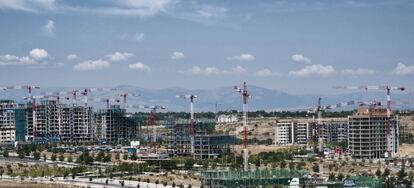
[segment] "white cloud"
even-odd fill
[[[82,62],[74,66],[73,69],[76,71],[81,71],[98,70],[108,68],[110,67],[110,65],[107,61],[100,59],[96,60],[90,60]]]
[[[142,62],[138,62],[134,64],[129,64],[129,68],[135,70],[147,72],[150,72],[151,70],[151,68],[143,63]]]
[[[203,6],[200,10],[197,11],[197,14],[200,16],[207,18],[212,18],[221,17],[225,16],[228,10],[226,8],[220,7],[207,6]]]
[[[137,41],[138,42],[142,41],[144,38],[145,34],[143,33],[137,33],[133,36],[133,40]]]
[[[333,66],[329,65],[323,66],[325,65],[317,64],[313,64],[315,65],[310,65],[305,67],[305,68],[295,71],[290,71],[289,74],[293,76],[301,77],[318,76],[326,77],[336,72]]]
[[[0,9],[6,9],[22,11],[33,12],[39,12],[39,10],[53,10],[56,8],[56,4],[55,0],[1,0],[0,3]]]
[[[37,60],[40,60],[46,58],[48,56],[48,52],[47,51],[43,49],[35,48],[36,49],[32,49],[30,52],[30,56]]]
[[[360,76],[367,75],[371,75],[376,73],[376,71],[375,70],[360,68],[356,68],[358,69],[346,69],[342,71],[344,73],[342,74],[351,75]]]
[[[398,63],[393,72],[393,74],[398,75],[407,75],[414,74],[414,65],[406,65],[402,63]]]
[[[218,68],[214,67],[207,67],[204,69],[203,69],[198,66],[194,66],[188,71],[192,74],[197,75],[209,75],[220,74],[221,71]]]
[[[29,56],[21,56],[21,57],[14,55],[9,54],[1,55],[0,56],[0,65],[25,65],[40,64],[44,65],[49,63],[45,62],[38,62],[48,57],[48,53],[47,51],[43,49],[35,48],[36,49],[32,49],[29,53]]]
[[[237,66],[232,68],[231,71],[232,73],[239,74],[245,73],[248,71],[241,66],[239,65]]]
[[[264,77],[279,76],[280,74],[281,73],[274,72],[273,73],[270,69],[266,68],[264,69],[262,69],[255,72],[255,75],[259,77]]]
[[[183,53],[181,52],[173,52],[171,55],[171,59],[176,60],[183,59],[185,57]]]
[[[198,66],[194,66],[188,71],[193,74],[198,75],[203,73],[203,70]]]
[[[100,4],[98,4],[94,7],[90,6],[74,5],[70,5],[66,3],[59,3],[55,0],[0,0],[0,9],[7,9],[20,11],[24,11],[36,13],[46,10],[64,12],[77,12],[93,14],[114,15],[147,17],[155,15],[161,12],[165,12],[177,2],[176,0],[131,0],[105,1]]]
[[[42,28],[43,31],[50,36],[54,36],[55,34],[55,22],[52,20],[47,20],[47,22]]]
[[[69,54],[69,56],[68,54],[66,58],[69,60],[74,60],[79,58],[79,56],[75,54]]]
[[[107,58],[111,61],[123,61],[127,60],[133,56],[133,54],[124,52],[125,53],[119,52],[114,52],[116,53],[106,55]]]
[[[311,63],[311,60],[307,57],[303,56],[305,55],[299,54],[295,54],[291,56],[291,59],[296,62],[304,63],[306,64]]]
[[[33,59],[28,56],[24,56],[20,57],[13,55],[7,54],[5,55],[0,55],[0,65],[26,65],[37,64],[37,62]]]
[[[92,9],[90,10],[97,13],[98,13],[110,15],[117,15],[134,16],[138,16],[143,17],[152,16],[160,12],[166,12],[169,6],[170,7],[171,6],[176,2],[172,0],[123,0],[121,1],[117,1],[114,6],[104,8]]]
[[[205,73],[206,75],[219,74],[220,72],[220,70],[218,68],[214,67],[206,67],[205,69]]]
[[[247,73],[247,70],[241,66],[237,66],[232,68],[229,70],[220,70],[219,68],[215,67],[208,67],[202,68],[198,66],[193,66],[192,68],[188,70],[189,73],[195,75],[209,75],[228,74],[242,74]]]
[[[251,61],[255,60],[255,56],[252,55],[247,53],[242,54],[237,56],[228,57],[227,60],[232,61]]]

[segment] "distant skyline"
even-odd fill
[[[326,0],[315,1],[285,0],[232,1],[220,0],[203,1],[191,0],[121,0],[117,1],[95,0],[0,0],[0,86],[32,84],[48,87],[109,87],[121,85],[132,85],[147,88],[165,88],[176,87],[192,89],[208,89],[234,85],[246,81],[250,84],[295,94],[339,93],[331,87],[338,85],[405,85],[410,92],[414,91],[414,0],[363,0],[359,1],[345,0],[334,1]]]

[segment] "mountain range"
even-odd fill
[[[136,97],[128,97],[127,101],[129,105],[160,105],[165,106],[167,111],[189,111],[189,100],[182,99],[176,97],[177,95],[194,94],[198,96],[195,102],[195,111],[215,111],[217,106],[217,110],[221,111],[232,110],[242,110],[242,97],[231,86],[212,89],[194,89],[194,90],[179,88],[151,89],[127,85],[121,85],[116,87],[117,90],[90,92],[89,97],[90,104],[97,108],[104,108],[104,103],[92,99],[105,98],[120,99],[119,94],[125,92],[140,95]],[[251,95],[249,102],[249,110],[263,110],[270,111],[293,110],[304,110],[314,108],[317,104],[318,97],[322,97],[322,105],[332,105],[337,103],[351,101],[351,100],[362,101],[378,100],[383,102],[384,106],[386,98],[385,92],[379,91],[356,91],[352,93],[348,93],[331,95],[310,95],[312,94],[298,95],[291,94],[281,91],[250,85],[248,89]],[[391,98],[396,101],[401,101],[405,104],[396,104],[394,108],[414,109],[414,97],[413,93],[405,92],[394,93]],[[26,102],[22,99],[28,94],[23,90],[8,90],[0,92],[0,99],[11,99],[21,103]],[[69,91],[73,88],[55,87],[43,88],[39,91],[34,91],[32,95],[40,95],[41,92]],[[79,95],[77,104],[83,104],[83,96]],[[341,108],[336,110],[348,110],[357,107],[352,105],[351,107]],[[146,109],[129,109],[132,111],[146,111]],[[64,103],[68,103],[73,100],[68,101],[60,100]]]

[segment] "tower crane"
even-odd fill
[[[194,152],[195,148],[194,147],[195,143],[195,131],[194,122],[195,124],[194,115],[194,100],[198,97],[197,95],[189,94],[187,95],[181,95],[175,96],[178,98],[189,99],[190,103],[190,121],[189,130],[188,128],[190,135],[191,151],[191,155],[193,155],[194,157],[195,151]]]
[[[120,96],[118,97],[121,97],[123,101],[125,110],[128,106],[127,103],[127,97],[131,96],[133,97],[137,97],[141,96],[139,94],[127,93],[122,93],[118,95]]]
[[[114,91],[118,89],[114,88],[84,88],[86,89],[79,90],[80,94],[82,94],[84,97],[84,102],[85,108],[88,104],[88,96],[90,92],[94,92],[99,91],[99,92],[106,91]]]
[[[158,105],[146,105],[142,106],[138,105],[132,105],[129,107],[134,108],[140,108],[149,109],[151,114],[151,119],[153,131],[153,136],[151,142],[152,152],[156,154],[157,154],[157,143],[156,120],[156,114],[157,110],[165,110],[166,108],[166,107]]]
[[[322,97],[319,97],[318,100],[316,108],[313,109],[313,113],[317,114],[317,119],[316,124],[318,144],[318,150],[321,151],[323,150],[323,137],[321,137],[322,135],[321,127],[323,123],[322,122],[322,112],[328,110],[349,106],[356,104],[356,101],[352,100],[347,102],[338,103],[333,105],[322,106]]]
[[[391,91],[395,90],[400,91],[405,91],[406,88],[403,86],[396,86],[385,85],[381,86],[337,86],[333,88],[340,89],[363,89],[367,91],[370,90],[381,90],[386,92],[387,102],[387,123],[386,127],[387,143],[387,152],[385,157],[389,160],[393,157],[395,152],[392,152],[393,148],[393,142],[391,130],[391,117],[392,113],[391,106],[392,103],[391,98]]]
[[[19,89],[27,89],[28,93],[28,98],[33,99],[32,96],[32,90],[35,89],[40,89],[40,87],[39,86],[29,85],[17,85],[15,86],[8,86],[2,89],[5,89],[3,90]]]
[[[92,101],[97,102],[104,102],[105,106],[105,109],[109,110],[108,109],[110,108],[110,104],[111,102],[114,103],[119,103],[122,101],[119,99],[103,98],[93,98]]]
[[[236,86],[234,86],[234,88],[237,92],[241,94],[243,101],[243,126],[244,130],[243,147],[244,145],[243,153],[244,171],[248,171],[248,160],[249,156],[248,151],[247,145],[248,147],[248,129],[247,120],[248,102],[249,97],[250,99],[250,94],[248,91],[246,82],[244,82],[242,87]]]

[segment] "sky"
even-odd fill
[[[294,94],[316,94],[337,92],[332,86],[379,85],[391,84],[406,87],[412,91],[414,76],[414,0],[363,0],[359,1],[345,0],[320,0],[316,1],[304,0],[259,0],[255,1],[245,0],[120,0],[116,1],[100,0],[0,0],[0,86],[35,84],[44,87],[112,87],[122,85],[131,85],[148,88],[163,88],[178,87],[192,89],[207,89],[241,84],[244,80],[249,84],[283,91]]]

